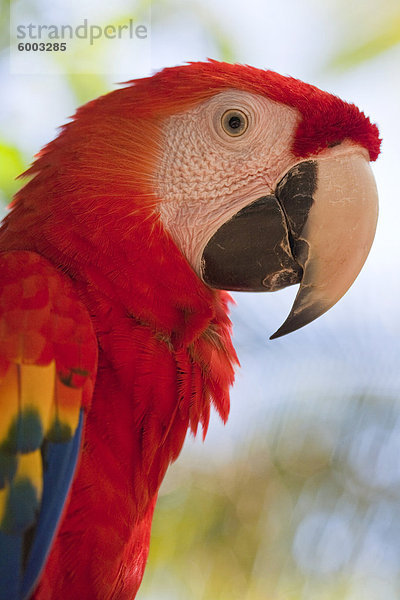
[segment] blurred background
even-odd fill
[[[142,600],[360,600],[398,600],[400,596],[400,337],[399,301],[400,239],[398,233],[400,214],[398,183],[400,159],[400,5],[398,0],[228,0],[168,0],[107,2],[43,0],[10,2],[0,1],[0,79],[0,180],[2,212],[19,185],[14,179],[80,104],[114,88],[117,82],[146,75],[163,67],[210,57],[270,69],[305,80],[358,105],[379,127],[383,138],[382,155],[373,166],[380,195],[380,219],[375,243],[362,273],[345,297],[327,314],[305,328],[275,342],[267,339],[287,317],[296,289],[261,295],[234,294],[237,305],[233,308],[234,340],[242,366],[232,393],[231,417],[224,428],[215,414],[206,440],[188,438],[180,459],[170,469],[162,487],[155,516],[149,563],[138,598]],[[143,56],[130,46],[99,39],[87,61],[82,47],[71,42],[68,52],[38,56],[37,69],[10,63],[10,17],[46,23],[79,21],[89,16],[99,24],[126,22],[130,18],[148,26],[149,36]]]

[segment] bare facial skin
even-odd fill
[[[260,96],[236,90],[227,90],[186,112],[171,117],[165,122],[163,159],[157,177],[158,194],[163,200],[160,206],[161,220],[194,269],[199,273],[202,252],[208,240],[222,224],[242,208],[261,196],[272,192],[277,181],[296,160],[290,150],[294,134],[299,118],[297,111]],[[248,119],[248,127],[240,137],[232,137],[223,130],[221,123],[222,116],[228,109],[237,109],[245,113]]]

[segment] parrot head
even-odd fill
[[[73,205],[75,222],[81,212],[92,231],[103,230],[115,218],[136,223],[150,221],[169,237],[202,283],[210,289],[240,291],[275,291],[294,284],[301,284],[287,320],[272,337],[284,335],[305,325],[332,307],[349,289],[366,260],[375,234],[378,209],[376,186],[369,163],[378,157],[380,146],[378,129],[357,107],[299,80],[247,66],[210,61],[165,69],[151,77],[137,80],[82,107],[60,136],[46,148],[31,169],[40,183],[40,173],[48,175],[52,168],[66,179],[71,171],[69,192],[78,199],[80,181],[85,191]],[[161,272],[168,259],[166,254],[158,257]],[[134,226],[126,225],[123,236],[129,236]],[[96,214],[101,217],[101,227],[93,219]]]
[[[356,107],[303,82],[247,67],[223,66],[211,64],[182,68],[176,86],[183,90],[194,79],[202,79],[210,96],[166,119],[163,128],[163,153],[156,176],[157,187],[163,200],[160,206],[161,219],[200,278],[210,286],[219,289],[243,291],[274,291],[295,284],[301,285],[287,320],[272,337],[276,338],[304,326],[332,307],[350,287],[364,264],[374,237],[378,214],[377,192],[369,161],[376,158],[379,148],[378,130]],[[159,76],[168,78],[168,71]]]
[[[380,145],[378,130],[355,106],[298,80],[249,67],[211,62],[165,70],[147,82],[160,90],[161,97],[172,98],[175,111],[162,121],[161,155],[155,175],[156,189],[163,200],[159,206],[160,218],[199,277],[212,288],[242,291],[273,291],[295,284],[301,284],[288,319],[272,337],[277,337],[302,327],[325,312],[341,298],[353,283],[366,259],[374,237],[378,214],[377,192],[369,161],[377,159]]]

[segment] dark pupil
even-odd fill
[[[235,129],[239,128],[241,124],[241,120],[239,116],[232,116],[229,120],[229,126],[231,129]]]

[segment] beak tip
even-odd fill
[[[279,327],[277,331],[272,334],[269,339],[272,340],[282,337],[293,331],[299,327],[293,327],[292,324],[293,324],[292,320],[289,316],[283,324]]]
[[[330,306],[320,302],[316,302],[301,309],[299,308],[304,297],[304,295],[300,292],[292,308],[291,312],[285,321],[277,331],[271,335],[269,339],[273,340],[293,332],[303,327],[318,318],[328,310]]]
[[[293,327],[286,321],[278,330],[269,337],[270,340],[274,340],[284,336],[288,334],[301,327],[301,325],[297,327]]]
[[[280,333],[280,328],[279,329],[269,337],[269,340],[273,340],[278,338],[286,334],[283,333]]]

